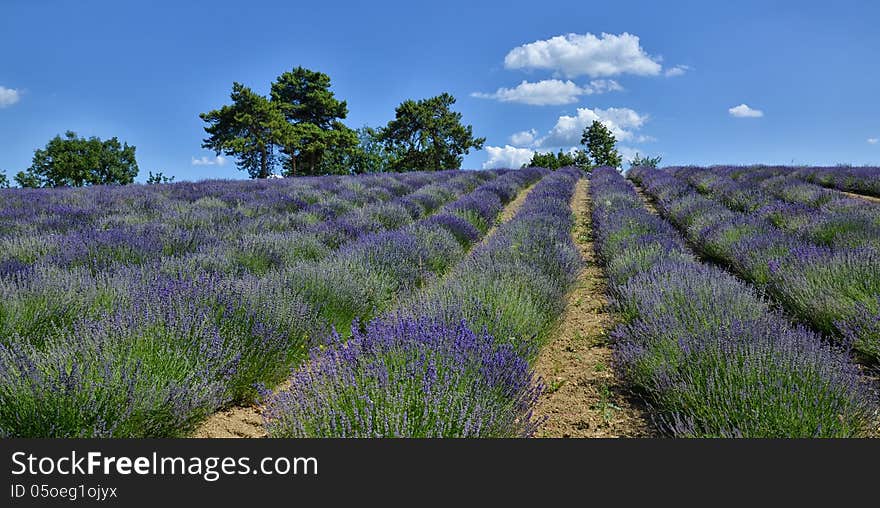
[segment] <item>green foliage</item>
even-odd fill
[[[201,119],[209,124],[205,129],[209,136],[203,140],[202,148],[214,150],[217,155],[223,154],[237,158],[238,168],[247,170],[251,178],[265,178],[269,176],[275,160],[274,147],[285,143],[291,135],[291,129],[278,105],[241,84],[235,82],[230,97],[233,103],[200,115]]]
[[[238,83],[233,84],[232,103],[199,116],[209,125],[205,127],[208,137],[203,140],[203,147],[236,158],[239,169],[246,169],[253,178],[266,178],[280,162],[284,176],[365,173],[385,171],[439,170],[460,168],[463,157],[472,148],[481,149],[486,138],[474,138],[471,126],[461,124],[461,114],[450,110],[456,99],[448,93],[419,101],[407,100],[396,108],[395,117],[386,127],[378,130],[367,127],[353,131],[342,123],[348,112],[346,102],[337,99],[330,89],[330,78],[326,74],[301,67],[297,67],[278,77],[272,84],[269,98],[260,95]],[[584,153],[579,159],[587,167],[588,161]]]
[[[163,174],[163,172],[159,171],[155,175],[150,171],[146,184],[158,184],[169,183],[173,182],[175,177],[173,176],[168,177]]]
[[[119,141],[116,137],[103,141],[98,137],[80,138],[72,131],[67,131],[64,137],[58,136],[49,141],[45,148],[36,150],[34,154],[31,167],[17,174],[15,180],[22,187],[63,187],[67,186],[80,187],[88,185],[117,184],[131,184],[139,172],[135,156],[135,147]]]
[[[272,83],[270,96],[272,102],[277,104],[288,122],[292,124],[308,123],[325,130],[331,129],[338,119],[344,119],[348,113],[346,101],[338,101],[329,89],[331,85],[330,77],[326,74],[301,67],[296,67],[291,71],[283,73]]]
[[[271,102],[276,105],[292,128],[282,145],[284,172],[286,176],[348,173],[348,169],[340,166],[346,157],[358,144],[357,133],[339,121],[346,118],[348,111],[346,102],[338,100],[330,89],[331,81],[329,75],[297,66],[291,71],[282,73],[271,86]],[[325,157],[329,159],[325,165]]]
[[[662,158],[661,156],[652,157],[648,156],[643,157],[637,152],[630,162],[630,168],[641,167],[657,168]]]
[[[287,176],[330,174],[345,174],[351,172],[347,165],[357,156],[358,134],[339,121],[347,116],[346,102],[337,100],[329,89],[331,79],[325,74],[298,67],[279,76],[272,84],[269,98],[260,95],[238,83],[233,83],[232,104],[199,116],[210,125],[204,128],[209,135],[202,147],[237,158],[238,168],[247,170],[252,178],[267,178],[278,162],[282,165],[282,172]]]
[[[573,152],[564,152],[560,149],[558,153],[548,152],[544,153],[536,152],[529,163],[523,165],[522,167],[540,167],[555,170],[563,167],[574,166],[588,171],[591,167],[589,157],[584,150],[577,150]]]
[[[457,100],[447,92],[434,97],[417,101],[411,100],[404,101],[395,109],[395,119],[391,120],[379,133],[379,138],[390,155],[389,168],[394,171],[433,170],[460,169],[463,155],[468,153],[470,148],[481,149],[486,138],[474,138],[472,126],[461,124],[461,113],[451,111],[451,107]]]
[[[35,175],[23,171],[19,171],[14,178],[15,182],[22,188],[38,188],[42,186],[42,183],[39,178]]]
[[[379,130],[365,126],[353,131],[357,139],[354,145],[338,147],[327,151],[321,161],[320,168],[321,174],[354,174],[377,173],[386,171],[390,163],[390,155],[385,148],[384,144],[379,140]]]
[[[589,128],[585,128],[582,138],[581,143],[587,146],[590,154],[596,166],[608,166],[618,168],[622,165],[622,159],[615,147],[616,141],[615,137],[609,129],[599,121],[594,120]]]
[[[3,171],[0,171],[0,188],[9,188],[10,184],[8,179],[6,175]]]

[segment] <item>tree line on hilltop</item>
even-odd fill
[[[472,126],[461,123],[461,113],[451,111],[456,98],[447,93],[421,100],[406,100],[395,109],[395,118],[381,129],[366,127],[354,130],[342,123],[348,113],[347,103],[336,98],[330,87],[330,77],[323,73],[299,67],[281,75],[271,84],[269,96],[262,96],[240,83],[234,83],[229,104],[200,115],[207,124],[203,147],[236,159],[239,168],[246,170],[254,178],[265,178],[274,173],[290,176],[365,173],[384,171],[446,170],[460,168],[463,156],[472,148],[481,149],[486,138],[474,138]]]
[[[201,147],[234,159],[238,168],[247,172],[251,178],[266,178],[273,175],[302,176],[459,169],[470,149],[481,150],[487,138],[474,136],[472,126],[463,124],[461,113],[452,110],[456,100],[449,92],[421,100],[406,100],[395,108],[394,117],[382,128],[362,127],[354,130],[343,123],[349,113],[346,101],[335,98],[329,75],[300,66],[278,76],[265,96],[238,82],[233,83],[229,104],[201,114],[206,134]],[[136,147],[112,138],[107,140],[79,137],[73,130],[50,140],[44,148],[35,150],[31,166],[12,177],[19,187],[59,187],[133,183],[139,171],[135,155]],[[610,129],[595,120],[584,132],[581,142],[587,148],[563,152],[536,153],[526,165],[556,169],[567,165],[588,169],[602,165],[620,167],[622,159],[615,147],[616,141]],[[160,172],[148,174],[147,184],[168,183],[175,179]],[[642,158],[638,156],[631,164],[656,166],[660,158]],[[11,186],[8,177],[0,170],[0,188]]]

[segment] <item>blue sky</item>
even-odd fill
[[[226,103],[234,80],[265,94],[274,77],[298,64],[328,73],[337,96],[348,101],[350,127],[385,125],[400,101],[450,92],[459,99],[455,107],[486,141],[487,149],[466,155],[464,168],[478,168],[519,161],[531,151],[571,146],[581,124],[598,117],[617,132],[623,153],[662,154],[664,164],[708,164],[715,163],[880,164],[880,102],[877,97],[880,8],[868,2],[603,2],[354,2],[144,2],[5,0],[0,7],[0,168],[10,175],[28,166],[34,149],[68,128],[84,136],[117,137],[136,146],[141,177],[159,169],[180,179],[244,178],[230,159],[220,166],[212,153],[199,148],[204,134],[198,114]]]

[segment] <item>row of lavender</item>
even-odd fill
[[[806,177],[802,171],[790,168],[760,168],[752,170],[745,167],[723,167],[711,169],[739,181],[753,183],[768,191],[778,198],[794,203],[799,203],[817,207],[824,207],[830,210],[836,210],[852,208],[865,205],[872,202],[861,196],[856,196],[835,188],[819,185],[813,180]]]
[[[775,176],[783,175],[823,187],[870,196],[880,197],[880,167],[852,167],[846,166],[824,167],[769,166],[760,165],[756,166],[714,166],[710,169],[731,173],[746,174],[761,174]]]
[[[172,436],[185,434],[204,417],[231,400],[246,400],[253,396],[256,383],[278,383],[310,347],[324,338],[331,324],[374,313],[386,308],[397,293],[407,292],[446,269],[486,228],[493,214],[523,186],[543,175],[541,170],[527,170],[494,178],[496,174],[457,176],[446,183],[461,190],[460,177],[472,182],[492,180],[468,195],[400,231],[373,232],[316,261],[303,260],[259,274],[246,273],[228,277],[206,271],[164,267],[164,261],[97,273],[46,266],[37,275],[1,278],[4,299],[0,307],[4,333],[0,345],[0,436]]]
[[[646,398],[660,428],[673,435],[684,437],[843,437],[863,434],[869,423],[873,400],[859,381],[859,371],[844,351],[825,344],[817,334],[792,324],[780,314],[749,285],[715,267],[701,263],[691,254],[680,234],[667,221],[649,213],[631,185],[612,168],[595,169],[590,183],[596,246],[608,274],[613,305],[624,321],[614,330],[615,360],[620,375]]]
[[[793,171],[808,182],[845,191],[880,197],[880,167],[823,167],[821,168],[794,168]]]
[[[336,177],[293,183],[277,182],[277,188],[228,182],[230,189],[221,194],[222,186],[214,182],[195,184],[184,183],[167,186],[135,186],[82,189],[12,190],[0,194],[0,274],[27,273],[34,267],[47,264],[66,268],[84,266],[97,272],[119,265],[143,264],[164,257],[190,257],[217,270],[263,269],[297,256],[317,256],[349,239],[353,232],[368,232],[418,218],[425,209],[432,209],[473,187],[480,177],[447,173],[352,177]]]
[[[880,207],[863,199],[849,197],[840,192],[827,189],[805,182],[792,173],[778,174],[769,170],[748,171],[741,168],[710,168],[688,167],[667,169],[671,174],[684,179],[702,193],[717,199],[734,210],[759,216],[781,229],[791,232],[809,242],[834,248],[871,247],[880,251]]]
[[[67,330],[74,320],[85,318],[98,319],[102,315],[126,306],[131,299],[138,301],[140,291],[131,292],[130,288],[153,287],[154,279],[220,279],[228,286],[240,281],[244,285],[278,285],[277,271],[295,266],[312,265],[334,252],[329,246],[319,250],[304,237],[294,230],[284,232],[289,241],[277,246],[285,255],[279,263],[256,270],[249,261],[262,252],[254,246],[249,249],[234,240],[220,245],[220,252],[161,255],[158,259],[132,264],[121,258],[105,266],[59,265],[55,263],[37,263],[22,271],[0,277],[0,343],[7,343],[12,335],[38,345],[58,329]],[[352,241],[364,235],[402,226],[422,217],[435,213],[440,206],[472,190],[481,183],[496,178],[496,173],[451,173],[421,178],[416,191],[406,195],[406,188],[397,186],[403,194],[400,198],[373,206],[374,211],[387,206],[387,210],[400,209],[404,200],[419,205],[406,208],[407,214],[376,213],[373,221],[362,221],[359,227],[345,227]],[[350,224],[364,215],[358,208],[348,214],[314,224],[318,229],[328,224]],[[122,238],[123,244],[150,243],[139,237]],[[296,305],[292,304],[278,314],[296,316]],[[103,192],[122,192],[119,188],[97,189],[89,189],[98,196]],[[91,249],[103,250],[106,245],[82,241]],[[219,209],[212,212],[217,217],[233,213],[227,209]],[[210,183],[185,185],[221,190]],[[250,302],[260,308],[272,308],[270,303]],[[386,215],[398,215],[398,221],[380,220]],[[288,190],[297,194],[303,185],[291,185]],[[93,195],[79,189],[69,191],[77,195]],[[67,189],[49,191],[63,196],[69,193]],[[242,186],[240,182],[228,182],[233,187]],[[164,192],[164,186],[157,186],[157,192]],[[260,202],[260,197],[252,197],[253,202]],[[262,187],[258,185],[254,192],[259,193]],[[209,230],[199,234],[211,235]],[[81,228],[88,229],[88,221]]]
[[[629,173],[655,200],[661,212],[684,231],[687,237],[706,255],[723,263],[739,275],[761,286],[796,317],[819,331],[836,337],[869,359],[876,360],[880,355],[880,251],[873,247],[823,246],[807,240],[802,236],[777,228],[760,213],[747,213],[736,211],[698,192],[685,181],[667,172],[636,169]]]
[[[562,309],[564,294],[575,278],[582,262],[569,234],[574,222],[569,204],[580,172],[569,168],[547,176],[533,188],[518,212],[444,279],[403,301],[383,316],[367,324],[365,330],[353,328],[353,339],[323,350],[314,349],[308,366],[295,371],[289,387],[269,397],[264,414],[267,430],[273,437],[507,437],[532,435],[538,423],[531,414],[542,384],[534,379],[530,365],[546,330]]]

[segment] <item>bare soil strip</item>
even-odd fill
[[[584,178],[578,182],[572,202],[572,208],[576,216],[576,226],[572,234],[586,264],[566,298],[566,308],[554,327],[536,362],[536,373],[544,379],[546,387],[536,409],[536,416],[548,418],[538,431],[537,437],[579,437],[583,438],[642,437],[655,435],[643,406],[630,396],[626,388],[614,375],[612,363],[612,350],[607,339],[607,331],[614,325],[615,317],[608,309],[606,296],[606,280],[597,260],[590,234],[591,224],[588,183]]]
[[[192,437],[199,438],[259,438],[266,437],[266,433],[262,423],[261,408],[257,405],[246,407],[234,407],[220,411],[210,416],[195,432]]]
[[[651,214],[660,216],[651,199],[646,195],[640,186],[636,185],[631,182],[629,182],[634,188],[636,192],[643,202]]]
[[[864,200],[875,203],[880,203],[880,198],[861,194],[843,191],[839,191],[848,196],[855,198]]]
[[[195,438],[262,438],[267,436],[262,422],[261,407],[257,405],[245,407],[237,406],[222,410],[212,415],[202,423],[191,436]],[[522,205],[528,194],[535,184],[519,192],[516,198],[503,209],[496,224],[492,226],[483,239],[484,243],[493,234],[499,225],[510,220],[516,213]],[[275,391],[288,387],[288,381],[277,387]]]

